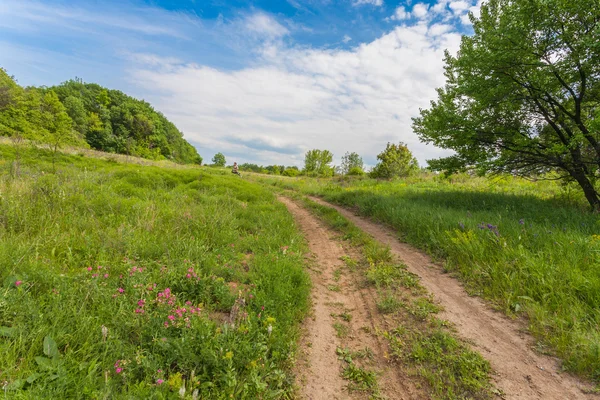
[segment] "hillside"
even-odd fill
[[[203,162],[195,148],[184,139],[181,131],[161,113],[155,110],[147,102],[133,98],[117,90],[111,90],[94,83],[85,83],[80,80],[71,80],[50,88],[22,87],[0,67],[0,135],[11,136],[21,136],[26,139],[59,145],[82,146],[113,153],[126,154],[156,160],[166,159],[186,164]]]

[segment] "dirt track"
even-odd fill
[[[407,265],[409,270],[421,277],[421,283],[435,298],[445,310],[438,316],[453,323],[460,335],[473,344],[475,350],[479,351],[490,363],[495,373],[494,379],[497,387],[503,391],[505,399],[532,399],[555,400],[598,399],[599,395],[587,394],[581,389],[590,390],[590,386],[567,374],[561,373],[556,359],[538,354],[531,349],[533,342],[531,337],[524,331],[525,327],[520,324],[489,308],[482,300],[468,295],[458,281],[446,274],[426,255],[409,245],[399,242],[394,232],[373,222],[358,216],[343,208],[325,202],[317,198],[310,198],[314,201],[334,208],[354,224],[377,240],[390,246],[393,253]],[[309,232],[309,239],[313,240]]]
[[[333,238],[335,234],[308,211],[285,197],[278,199],[285,204],[306,236],[315,259],[314,267],[310,272],[313,285],[312,295],[313,313],[304,323],[305,334],[301,344],[301,352],[296,370],[302,398],[308,400],[356,399],[366,398],[364,394],[346,391],[348,382],[341,378],[342,364],[336,353],[337,347],[348,347],[354,350],[368,348],[373,351],[374,356],[369,368],[377,370],[380,374],[379,380],[382,395],[391,400],[415,400],[424,398],[384,357],[387,347],[373,332],[386,323],[378,314],[370,289],[360,288],[352,274],[347,271],[336,278],[335,271],[344,266],[340,258],[346,254],[340,243]],[[335,316],[345,313],[351,316],[352,324],[347,324],[349,331],[347,337],[340,339],[332,325],[343,322]]]

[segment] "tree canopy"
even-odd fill
[[[355,152],[347,152],[342,158],[341,166],[340,168],[340,172],[345,175],[360,175],[364,174],[364,164],[362,158]]]
[[[0,135],[13,136],[17,135],[27,139],[48,143],[81,146],[88,146],[101,151],[126,154],[152,159],[168,159],[181,163],[201,163],[201,158],[194,147],[185,140],[182,133],[162,114],[156,111],[146,102],[132,98],[117,90],[110,90],[93,83],[84,83],[80,80],[71,80],[50,88],[20,87],[13,78],[0,68]]]
[[[413,127],[422,140],[456,151],[455,156],[430,161],[430,167],[455,171],[470,166],[477,166],[485,171],[507,172],[524,176],[557,172],[560,178],[578,182],[592,208],[600,209],[600,200],[595,186],[600,168],[600,13],[597,0],[489,0],[482,6],[480,19],[473,18],[474,36],[463,36],[458,56],[445,55],[447,85],[438,90],[438,98],[414,120]]]
[[[416,159],[404,143],[394,144],[388,142],[385,149],[376,157],[379,161],[370,173],[371,177],[378,178],[388,179],[396,177],[404,177],[409,175],[418,169],[418,164]]]
[[[224,167],[226,164],[226,159],[223,153],[219,152],[213,156],[212,161],[215,166]]]
[[[333,175],[333,167],[330,165],[333,159],[333,154],[329,150],[325,150],[313,149],[305,153],[305,161],[304,172],[308,175],[314,175],[329,176]]]

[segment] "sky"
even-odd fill
[[[208,163],[216,152],[222,152],[229,162],[302,166],[305,152],[312,149],[331,150],[336,165],[346,152],[357,152],[368,166],[373,166],[387,142],[405,142],[423,167],[427,160],[449,155],[450,151],[421,143],[411,128],[412,120],[437,97],[435,89],[444,85],[444,52],[456,53],[462,35],[473,33],[468,13],[478,16],[482,0],[296,0],[30,0],[0,0],[0,64],[23,85],[51,86],[76,77],[124,92],[147,101],[173,121]]]

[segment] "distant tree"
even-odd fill
[[[304,171],[307,175],[311,175],[330,176],[333,174],[333,167],[330,165],[333,159],[333,154],[328,150],[322,150],[315,149],[308,151],[305,155],[305,162]]]
[[[431,168],[453,172],[475,165],[486,172],[506,172],[523,176],[539,176],[551,171],[557,172],[563,180],[577,182],[593,209],[600,211],[600,197],[596,185],[600,172],[600,18],[598,0],[526,0],[489,0],[484,2],[478,19],[471,17],[475,35],[464,36],[456,57],[446,54],[445,65],[447,82],[444,88],[438,89],[438,99],[414,121],[413,128],[422,140],[457,152],[453,157],[429,161]]]
[[[346,152],[346,154],[342,157],[342,161],[340,169],[341,174],[346,175],[350,174],[351,175],[360,175],[364,173],[364,164],[362,158],[358,154],[354,152],[350,153],[351,152]]]
[[[298,167],[293,166],[291,167],[287,167],[282,174],[282,175],[290,177],[294,177],[299,175],[300,173]]]
[[[371,177],[378,178],[389,179],[395,177],[402,177],[407,176],[418,170],[418,165],[417,161],[408,148],[404,143],[394,144],[388,142],[385,150],[378,155],[377,158],[379,162],[370,173]]]
[[[213,165],[221,167],[224,167],[226,164],[226,160],[224,155],[220,152],[219,152],[215,154],[212,159]]]

